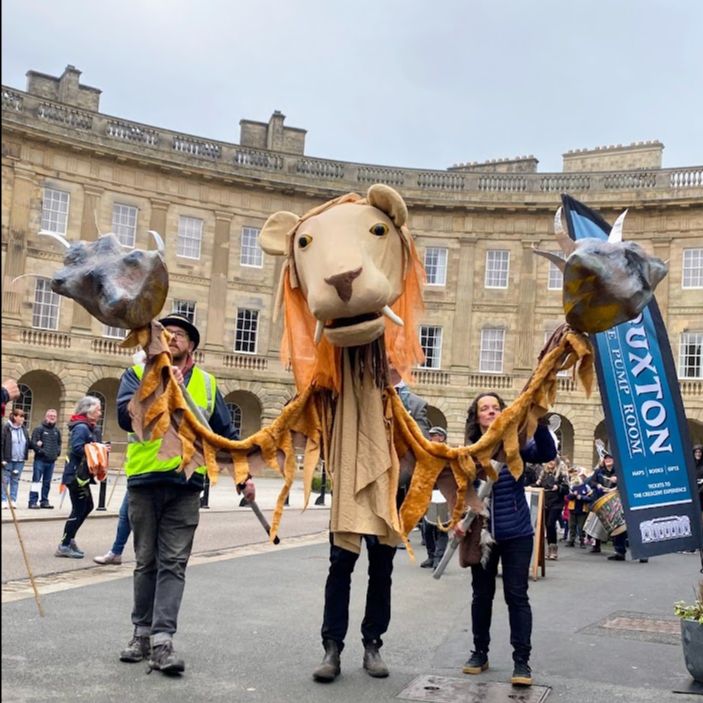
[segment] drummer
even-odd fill
[[[617,485],[618,479],[615,472],[614,459],[610,452],[605,452],[594,473],[590,480],[591,486],[594,490],[594,502],[603,495],[618,490]],[[626,557],[627,543],[627,532],[625,531],[617,535],[612,535],[612,541],[615,553],[607,558],[611,561],[625,561]],[[596,540],[595,545],[591,551],[600,551],[600,540]],[[648,562],[647,558],[638,560],[643,563]]]

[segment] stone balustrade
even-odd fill
[[[71,335],[69,334],[56,331],[28,328],[21,330],[20,340],[23,345],[54,348],[67,349],[71,347]]]
[[[268,360],[266,357],[250,355],[237,355],[227,354],[222,358],[222,363],[225,368],[241,369],[255,371],[265,371],[268,367]]]
[[[497,173],[415,169],[352,163],[260,149],[200,138],[68,106],[3,86],[2,109],[4,127],[8,130],[30,126],[36,119],[43,122],[42,129],[85,146],[123,148],[125,157],[157,160],[162,166],[172,162],[175,167],[186,169],[190,166],[213,169],[213,177],[262,177],[262,171],[271,172],[278,184],[282,174],[291,187],[357,190],[372,182],[383,182],[402,189],[406,199],[438,205],[460,205],[462,197],[474,199],[482,196],[491,204],[523,204],[529,193],[529,200],[552,207],[560,192],[596,193],[601,199],[625,191],[636,191],[638,199],[660,199],[663,190],[672,198],[702,197],[703,193],[703,166],[656,170],[646,169],[613,172],[571,173]]]

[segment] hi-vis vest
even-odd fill
[[[129,433],[125,465],[125,473],[128,478],[144,474],[173,471],[180,466],[182,459],[181,455],[166,459],[157,459],[162,443],[161,439],[144,441],[140,441],[134,433]],[[187,389],[193,400],[199,407],[203,409],[207,418],[211,417],[215,406],[216,384],[215,377],[195,366],[192,370]],[[143,365],[139,364],[132,367],[138,379],[142,378],[144,369]],[[207,469],[204,465],[195,469],[196,473],[205,474]]]

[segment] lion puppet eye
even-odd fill
[[[371,227],[369,231],[376,236],[380,237],[385,235],[388,231],[388,226],[384,223],[376,223]]]
[[[312,243],[313,239],[311,235],[305,234],[300,236],[298,240],[298,246],[302,249],[306,248]]]

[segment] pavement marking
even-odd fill
[[[407,687],[396,696],[400,699],[436,703],[502,703],[506,701],[515,701],[515,703],[543,703],[551,692],[551,688],[547,686],[514,687],[511,683],[493,682],[476,682],[465,679],[433,675],[421,675],[412,680]]]
[[[90,568],[38,576],[34,579],[40,596],[48,594],[126,578],[131,578],[133,574],[132,569],[124,566],[98,565]],[[197,553],[192,555],[189,561],[189,566],[194,566],[232,559],[274,552],[328,542],[329,531],[325,530],[317,533],[288,537],[278,545],[274,545],[269,542],[258,543]],[[26,578],[6,582],[2,584],[2,603],[9,603],[35,597],[30,580]]]

